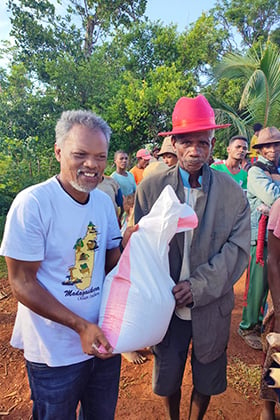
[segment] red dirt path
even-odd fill
[[[255,386],[244,386],[244,378],[239,377],[239,366],[248,367],[250,376],[250,369],[256,369],[261,363],[262,355],[260,351],[250,350],[238,335],[236,331],[241,318],[242,306],[242,296],[244,288],[244,277],[235,286],[236,303],[232,316],[232,328],[228,351],[229,371],[229,385],[227,390],[223,395],[212,397],[205,419],[209,420],[226,419],[254,420],[259,418],[261,407],[261,402],[258,397],[258,391]],[[0,387],[1,391],[0,402],[0,419],[19,420],[26,420],[31,418],[31,404],[29,400],[29,392],[22,353],[10,347],[9,342],[16,311],[16,303],[11,294],[7,279],[2,279],[0,285],[0,291],[5,292],[8,296],[0,300],[0,323],[1,327],[0,342]],[[147,353],[148,360],[144,365],[136,366],[123,359],[121,375],[120,391],[115,420],[125,419],[130,420],[161,420],[165,418],[165,414],[161,399],[151,392],[151,377],[153,361],[152,356]],[[181,418],[186,420],[191,389],[191,370],[188,362],[184,378],[181,413]]]

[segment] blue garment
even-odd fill
[[[37,363],[26,361],[28,375],[31,391],[31,398],[33,401],[33,419],[40,420],[47,420],[51,419],[62,420],[76,420],[76,411],[79,401],[81,402],[82,412],[82,418],[85,420],[89,419],[104,420],[113,420],[118,396],[121,357],[118,355],[108,359],[103,360],[96,357],[73,365],[58,367],[50,367],[45,364]]]
[[[280,197],[280,176],[278,179],[274,179],[262,169],[256,166],[252,166],[248,172],[247,195],[248,200],[250,205],[251,215],[251,236],[252,246],[256,243],[258,232],[258,224],[260,217],[261,213],[257,209],[262,203],[270,207],[276,199]],[[265,164],[271,164],[271,162],[263,157],[264,156],[259,156],[258,161]]]
[[[186,171],[179,167],[179,171],[181,176],[184,187],[191,188],[189,181],[189,178],[190,174]],[[199,176],[198,181],[201,186],[202,184],[202,176]]]
[[[136,183],[134,177],[131,172],[126,172],[126,176],[116,173],[118,172],[112,172],[111,176],[119,185],[121,189],[122,195],[127,196],[135,193],[136,189]]]
[[[123,197],[121,189],[119,188],[117,192],[117,194],[115,198],[117,206],[123,208]]]

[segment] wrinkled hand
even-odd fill
[[[190,286],[190,282],[188,281],[181,281],[173,287],[172,292],[175,298],[176,302],[176,307],[180,308],[193,305],[193,297]]]
[[[126,229],[123,235],[122,244],[124,248],[127,244],[132,234],[139,229],[139,225],[137,223],[136,225],[128,227]]]
[[[113,355],[112,353],[113,349],[111,345],[100,328],[95,324],[91,323],[87,323],[85,328],[79,333],[80,337],[82,348],[85,353],[89,355],[93,355],[102,359],[106,359],[112,357]]]

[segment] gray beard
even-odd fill
[[[74,181],[70,181],[70,185],[75,189],[80,192],[83,192],[88,193],[92,191],[92,190],[96,188],[94,187],[85,187],[80,185]]]

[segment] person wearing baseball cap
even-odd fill
[[[131,167],[130,173],[132,173],[135,179],[136,185],[140,183],[143,178],[143,172],[149,163],[149,162],[152,157],[147,149],[141,149],[137,151],[136,156],[137,161],[136,165],[132,168]]]
[[[176,307],[165,337],[162,342],[152,347],[155,358],[153,377],[153,391],[163,397],[169,419],[179,419],[182,380],[190,342],[192,341],[192,361],[193,387],[188,418],[202,419],[210,402],[211,395],[220,394],[226,390],[226,350],[229,337],[231,312],[234,305],[233,285],[240,277],[248,264],[250,244],[250,210],[245,194],[238,184],[226,174],[209,168],[208,161],[214,141],[215,129],[227,128],[230,124],[216,124],[214,111],[207,100],[202,94],[194,98],[182,97],[177,101],[172,116],[172,130],[158,134],[162,136],[171,136],[171,142],[178,159],[176,166],[143,179],[137,188],[135,202],[135,223],[148,213],[156,200],[166,185],[171,185],[176,193],[179,200],[193,207],[199,219],[198,227],[194,231],[176,234],[170,243],[169,254],[170,274],[176,284],[172,290],[176,303]]]
[[[268,291],[267,270],[267,262],[266,258],[267,252],[267,215],[271,206],[280,196],[280,176],[279,169],[280,147],[280,131],[275,127],[267,127],[260,130],[257,140],[252,148],[258,152],[258,159],[251,167],[248,172],[247,195],[251,211],[251,234],[250,265],[247,273],[246,290],[242,315],[242,319],[239,326],[238,332],[248,346],[257,350],[262,350],[261,330],[262,326],[263,311],[266,301]]]

